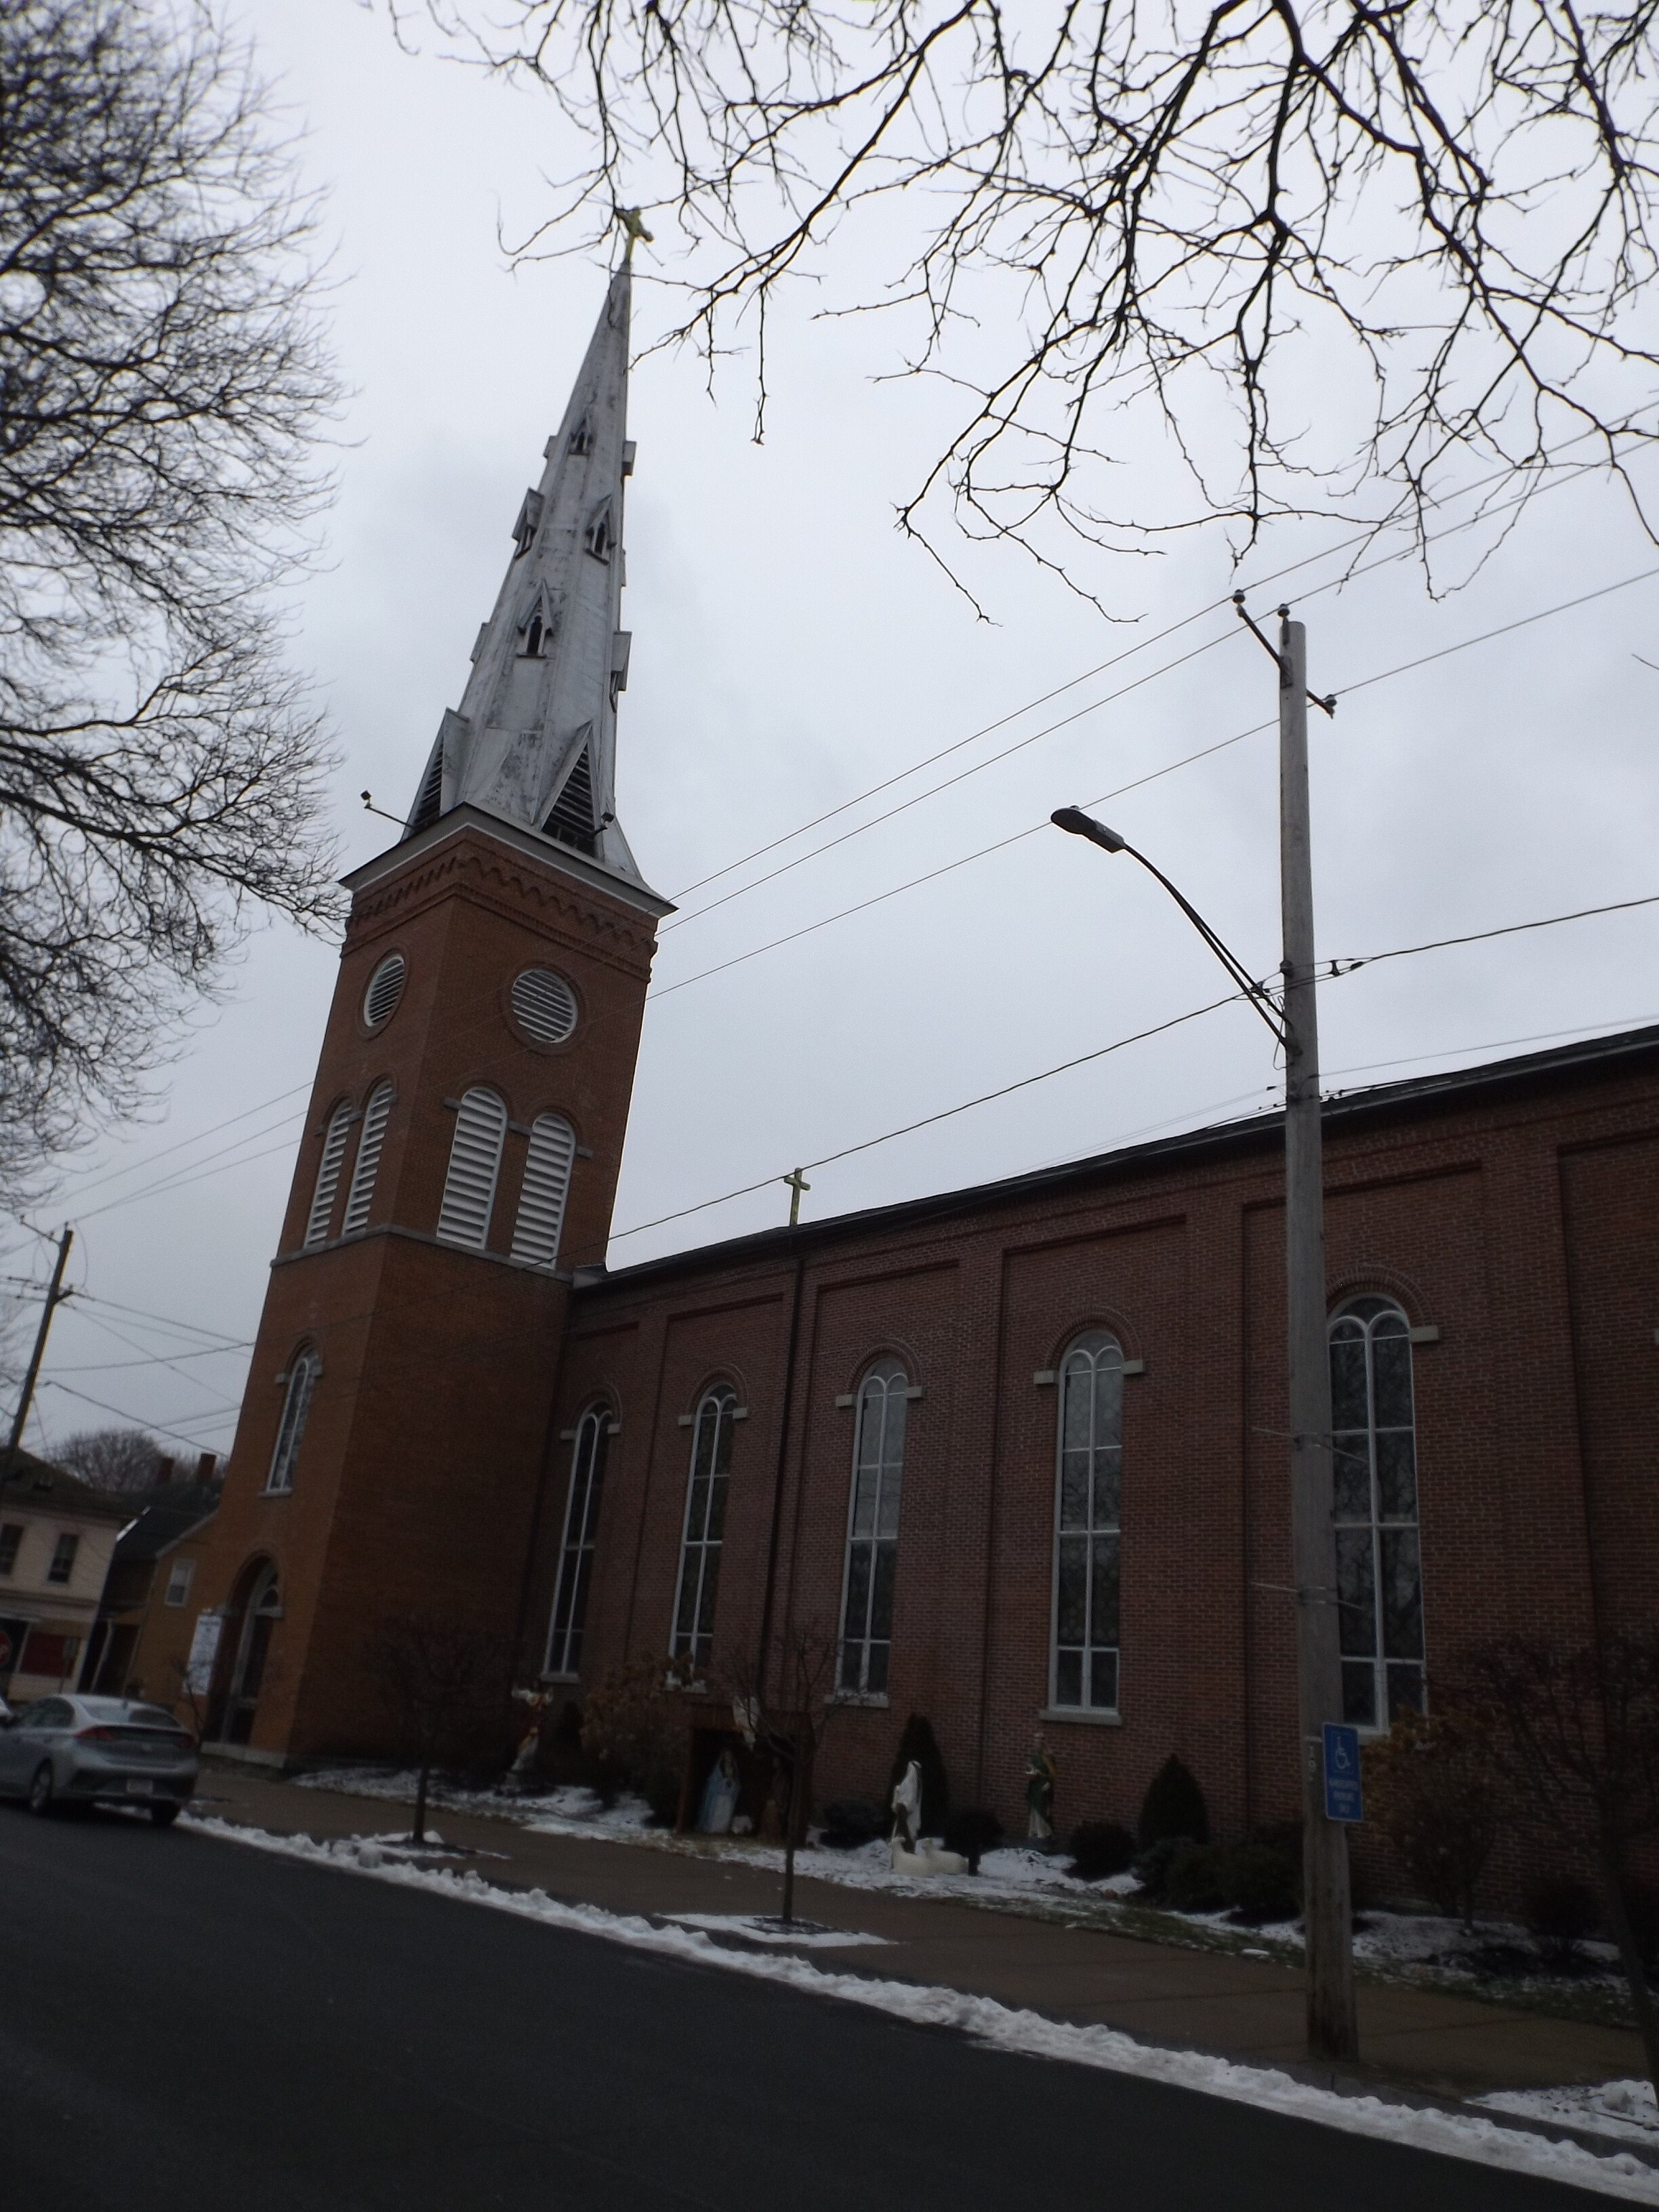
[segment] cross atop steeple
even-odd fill
[[[526,494],[513,529],[514,550],[491,616],[480,630],[459,709],[446,712],[405,828],[410,836],[465,805],[584,856],[602,871],[647,889],[615,816],[615,746],[617,696],[626,685],[630,636],[622,627],[623,483],[632,470],[635,447],[625,438],[631,276],[626,261],[616,271],[558,432],[546,443],[541,482]]]

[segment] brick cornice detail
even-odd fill
[[[464,838],[438,848],[403,873],[375,886],[353,907],[343,951],[355,951],[367,939],[407,920],[447,896],[462,896],[510,920],[526,921],[525,908],[539,908],[545,923],[580,940],[590,953],[641,981],[648,978],[655,931],[594,893],[578,894],[506,858],[501,850]]]

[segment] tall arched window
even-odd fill
[[[365,1108],[357,1153],[342,1225],[342,1236],[358,1234],[367,1226],[380,1160],[394,1096],[394,1086],[388,1079],[378,1085],[371,1093]]]
[[[313,1246],[327,1240],[353,1114],[349,1102],[343,1101],[335,1107],[326,1125],[316,1183],[304,1239],[305,1247]]]
[[[1349,1300],[1333,1318],[1329,1329],[1333,1407],[1334,1512],[1340,1627],[1345,1719],[1358,1726],[1384,1728],[1402,1711],[1422,1709],[1424,1699],[1424,1631],[1416,1474],[1412,1358],[1408,1318],[1394,1301],[1374,1294]]]
[[[511,1252],[514,1258],[545,1268],[552,1268],[556,1263],[575,1148],[574,1134],[568,1123],[555,1113],[538,1115],[530,1134]]]
[[[1076,1340],[1064,1357],[1059,1376],[1060,1391],[1051,1698],[1053,1706],[1115,1712],[1119,1700],[1119,1616],[1123,1360],[1121,1346],[1110,1334],[1095,1331]]]
[[[705,1393],[694,1417],[692,1449],[672,1645],[672,1656],[690,1656],[695,1668],[707,1665],[711,1656],[735,1407],[735,1393],[723,1383]]]
[[[870,1370],[860,1388],[845,1565],[839,1685],[845,1692],[882,1695],[888,1687],[908,1380],[897,1362],[885,1359]]]
[[[437,1230],[439,1237],[479,1249],[487,1241],[507,1125],[507,1110],[501,1098],[489,1090],[476,1087],[465,1091],[459,1106]]]
[[[290,1363],[286,1379],[286,1396],[265,1488],[270,1493],[286,1493],[293,1489],[295,1469],[317,1377],[320,1371],[320,1357],[313,1346],[301,1349]]]
[[[571,1477],[562,1540],[560,1566],[550,1624],[545,1670],[549,1674],[574,1676],[578,1674],[603,1483],[610,1419],[610,1408],[602,1405],[588,1409],[578,1425],[572,1451]]]

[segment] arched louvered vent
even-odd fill
[[[611,500],[607,497],[600,504],[590,520],[585,536],[586,550],[597,559],[608,564],[616,543],[616,532]]]
[[[577,1019],[577,1005],[570,986],[557,974],[545,969],[531,969],[520,973],[513,984],[510,995],[513,1012],[522,1030],[535,1042],[546,1046],[560,1043],[572,1033]]]
[[[407,834],[412,836],[438,820],[441,811],[441,794],[443,761],[443,749],[441,738],[435,745],[420,787],[409,822]]]
[[[349,1103],[343,1102],[336,1107],[326,1126],[320,1162],[304,1240],[307,1248],[327,1240],[352,1116]]]
[[[358,1234],[367,1226],[381,1152],[394,1095],[393,1085],[388,1080],[381,1082],[372,1092],[365,1109],[357,1155],[342,1226],[342,1236]]]
[[[556,1261],[574,1152],[574,1135],[568,1124],[555,1114],[544,1114],[534,1121],[528,1145],[521,1194],[511,1250],[514,1259],[551,1269]]]
[[[467,1091],[459,1103],[437,1231],[441,1239],[482,1249],[487,1240],[507,1122],[506,1107],[493,1092],[477,1087]]]
[[[585,744],[544,823],[544,832],[590,854],[595,850],[594,806],[590,750]]]
[[[383,959],[374,969],[364,996],[362,1017],[367,1027],[376,1030],[389,1020],[399,1002],[406,975],[406,964],[402,954],[393,953]]]

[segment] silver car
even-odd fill
[[[43,1698],[0,1719],[0,1796],[21,1796],[40,1814],[70,1803],[118,1803],[144,1808],[160,1826],[173,1822],[194,1790],[199,1768],[195,1740],[168,1711],[158,1705],[114,1698],[58,1695]]]

